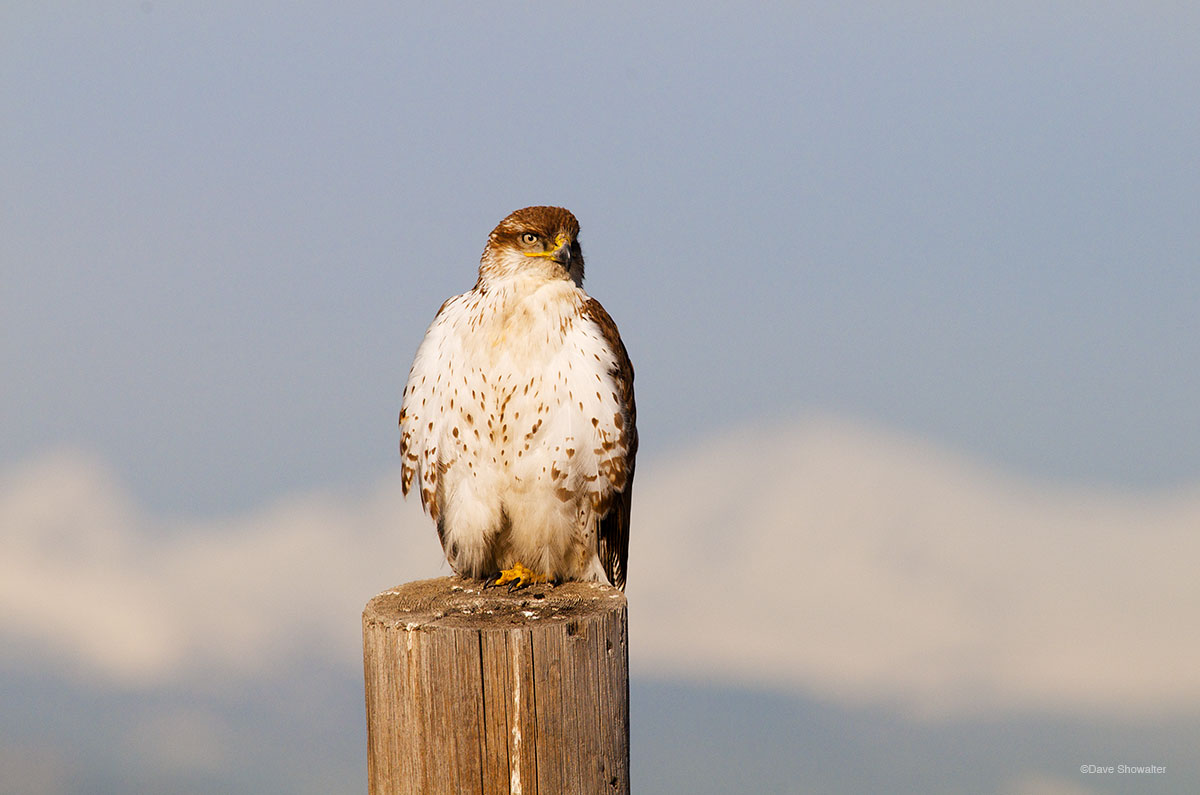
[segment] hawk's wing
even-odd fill
[[[607,373],[619,409],[611,420],[597,425],[597,452],[603,450],[606,456],[599,462],[600,488],[594,495],[594,501],[599,509],[598,556],[611,583],[622,589],[626,583],[631,496],[638,440],[636,425],[636,410],[633,386],[634,375],[632,365],[614,322],[598,301],[589,297],[582,308],[583,317],[591,322],[601,334],[612,357]]]
[[[448,385],[454,374],[452,368],[456,361],[461,361],[462,346],[457,333],[457,323],[465,311],[465,294],[448,299],[439,310],[416,353],[405,389],[399,420],[403,492],[407,497],[415,476],[419,481],[419,491],[423,507],[436,522],[440,539],[443,534],[437,484],[439,474],[438,447],[448,416],[441,404],[448,390],[440,388]]]

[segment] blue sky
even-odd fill
[[[411,356],[441,301],[471,286],[487,231],[513,208],[561,203],[580,217],[590,290],[616,318],[635,364],[642,447],[638,478],[665,485],[693,459],[754,428],[791,428],[814,414],[867,430],[833,434],[855,452],[890,450],[894,433],[920,461],[931,448],[947,484],[958,468],[988,472],[987,504],[1026,518],[1017,494],[1049,495],[1064,513],[1037,513],[1028,526],[1052,532],[1077,503],[1104,516],[1116,499],[1126,523],[1102,522],[1113,550],[1139,527],[1168,558],[1200,475],[1200,237],[1195,220],[1200,200],[1200,9],[1183,3],[756,4],[748,8],[683,4],[521,4],[487,9],[433,4],[9,3],[0,12],[0,373],[0,465],[17,506],[57,500],[51,483],[79,484],[78,534],[103,514],[119,547],[259,526],[271,506],[325,494],[368,495],[396,469],[396,412]],[[836,690],[826,679],[773,679],[767,664],[720,680],[827,694]],[[1162,599],[1200,608],[1185,580],[1163,576]],[[33,652],[5,659],[10,683],[39,666]],[[395,570],[406,577],[442,574],[435,554]],[[863,697],[906,702],[901,684]],[[1099,557],[1096,571],[1122,578],[1113,558]],[[1162,659],[1191,661],[1192,648],[1173,648]],[[365,581],[362,600],[392,582]]]
[[[441,300],[470,286],[487,231],[511,209],[531,203],[564,203],[582,219],[591,290],[609,306],[635,356],[648,456],[747,418],[816,406],[916,431],[1024,471],[1067,480],[1149,484],[1186,482],[1200,470],[1197,290],[1198,81],[1195,10],[1179,5],[1009,4],[721,8],[527,6],[450,14],[436,7],[114,3],[58,7],[18,3],[4,12],[4,242],[4,370],[17,374],[3,394],[5,459],[15,461],[50,445],[82,445],[111,458],[144,498],[167,510],[203,513],[334,480],[352,482],[392,464],[391,424],[411,354]]]

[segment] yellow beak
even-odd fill
[[[551,259],[565,268],[569,268],[571,257],[571,248],[570,241],[560,237],[556,241],[557,247],[548,255]]]

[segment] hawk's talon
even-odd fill
[[[515,562],[511,568],[500,571],[499,575],[496,580],[490,582],[489,587],[496,587],[507,584],[509,593],[531,584],[547,582],[547,577],[531,570],[519,562]]]

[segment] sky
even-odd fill
[[[1192,631],[1200,600],[1188,569],[1200,524],[1200,247],[1195,208],[1200,205],[1200,11],[1187,3],[800,3],[453,6],[430,4],[184,3],[7,3],[0,12],[0,544],[0,694],[19,706],[0,727],[0,769],[23,771],[24,791],[264,791],[275,769],[238,752],[293,741],[313,791],[361,790],[357,613],[368,597],[402,580],[448,573],[426,519],[397,495],[396,413],[412,354],[442,300],[471,287],[487,232],[513,208],[560,203],[580,217],[590,290],[617,321],[635,366],[641,442],[630,565],[633,701],[636,776],[697,769],[695,756],[650,728],[730,714],[762,718],[780,744],[725,743],[716,727],[699,741],[791,776],[791,734],[853,764],[823,771],[811,791],[862,792],[912,745],[862,740],[886,726],[945,763],[968,746],[976,769],[945,764],[944,791],[1044,792],[1193,791],[1200,779],[1185,750],[1200,737],[1200,662]],[[1080,764],[1169,759],[1173,775],[1150,781],[1081,775]],[[898,791],[935,792],[935,771],[892,781]],[[76,609],[86,629],[68,640],[46,628]],[[113,737],[83,740],[96,715],[118,716]],[[296,729],[295,705],[325,720]]]

